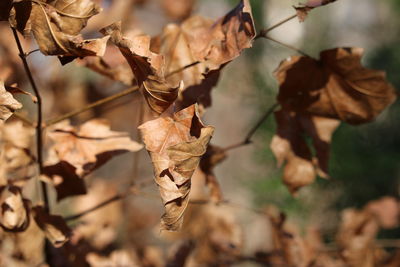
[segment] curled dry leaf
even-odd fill
[[[271,149],[277,159],[278,166],[282,166],[286,162],[284,169],[283,178],[284,182],[288,187],[292,195],[303,186],[310,184],[314,181],[317,174],[323,177],[327,177],[330,145],[333,133],[339,125],[340,121],[333,119],[316,116],[302,115],[294,112],[290,112],[283,110],[275,112],[275,117],[277,124],[277,131],[271,142]],[[315,159],[309,146],[306,141],[304,135],[311,137],[313,146],[315,150]]]
[[[185,19],[191,15],[196,0],[162,0],[162,6],[167,15],[171,18],[175,20],[181,20]]]
[[[140,126],[139,129],[143,137],[146,148],[150,154],[153,164],[156,181],[160,189],[160,193],[164,203],[166,211],[162,218],[162,229],[174,231],[179,229],[183,220],[183,215],[189,200],[188,197],[190,190],[192,176],[199,163],[201,156],[206,153],[207,146],[215,129],[210,126],[204,126],[198,117],[196,104],[189,107],[176,113],[170,117],[162,117],[158,119],[150,121]]]
[[[338,0],[309,0],[304,4],[303,4],[294,7],[296,10],[298,18],[300,22],[304,22],[308,15],[308,11],[309,12],[315,8],[325,5],[327,5],[336,1]]]
[[[146,35],[140,35],[129,39],[123,36],[121,30],[121,22],[117,22],[101,30],[102,33],[107,36],[111,36],[111,40],[119,49],[128,62],[136,78],[138,85],[141,86],[142,91],[151,109],[160,114],[166,110],[176,99],[179,91],[183,84],[179,82],[179,85],[172,85],[165,80],[163,69],[164,65],[164,60],[163,56],[154,53],[150,51],[150,44],[151,38]]]
[[[31,2],[33,3],[30,19],[32,31],[42,53],[46,55],[55,55],[63,57],[62,62],[67,62],[76,57],[95,56],[102,56],[105,51],[107,41],[109,37],[105,37],[97,39],[84,40],[79,33],[86,26],[88,19],[100,12],[100,8],[90,0],[79,0],[75,1],[63,0],[36,0]]]
[[[57,215],[52,215],[45,211],[45,209],[41,206],[34,206],[32,210],[35,221],[39,227],[44,233],[47,239],[56,247],[60,247],[64,245],[68,241],[71,234],[71,231],[62,217]]]
[[[30,221],[29,208],[29,201],[22,198],[22,192],[20,188],[15,186],[7,186],[0,188],[0,213],[0,225],[5,231],[16,232],[21,232],[26,230],[29,225]]]
[[[128,133],[111,131],[109,125],[106,121],[97,119],[86,122],[77,129],[70,125],[67,121],[56,124],[48,134],[48,136],[54,143],[50,150],[50,155],[49,160],[44,169],[44,174],[49,177],[55,185],[58,193],[58,199],[60,200],[66,197],[85,193],[84,182],[79,180],[104,164],[113,157],[122,153],[129,152],[134,152],[142,149],[142,145],[131,140]]]
[[[397,200],[391,197],[385,197],[368,203],[362,210],[350,209],[352,208],[347,209],[342,212],[342,219],[337,236],[337,241],[340,248],[341,255],[348,266],[382,266],[378,253],[375,253],[377,248],[375,244],[375,239],[378,233],[381,228],[388,229],[397,227],[399,224],[399,204]]]
[[[10,92],[8,92],[4,86],[4,85],[3,81],[0,81],[0,123],[4,122],[5,121],[12,115],[15,110],[20,109],[22,108],[22,104],[15,100]]]
[[[319,60],[303,56],[294,56],[282,62],[275,74],[280,86],[278,100],[284,109],[292,110],[297,112],[332,118],[341,120],[351,124],[359,124],[369,122],[375,118],[388,106],[396,100],[396,94],[394,89],[387,81],[384,72],[376,70],[367,69],[361,65],[361,58],[363,54],[363,48],[336,48],[321,52]]]
[[[158,49],[161,54],[165,56],[166,61],[165,70],[168,74],[168,81],[173,82],[183,80],[185,86],[180,98],[181,106],[186,107],[198,102],[205,107],[210,106],[211,102],[210,91],[217,84],[221,69],[229,62],[238,57],[243,50],[252,46],[252,42],[255,36],[255,30],[249,1],[245,0],[240,2],[235,8],[226,15],[216,21],[198,16],[194,16],[186,20],[180,25],[170,24],[165,27],[161,35],[152,41],[159,42]],[[186,66],[192,66],[182,70]]]

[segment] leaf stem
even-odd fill
[[[245,146],[252,143],[251,139],[255,133],[264,122],[267,119],[272,115],[275,110],[279,105],[279,103],[276,103],[272,105],[272,106],[268,108],[264,114],[257,122],[249,131],[245,137],[244,140],[238,143],[228,146],[223,149],[225,152],[231,150],[244,146]]]
[[[24,68],[27,75],[35,95],[37,99],[37,116],[36,135],[36,139],[37,159],[39,170],[39,177],[43,172],[43,148],[42,125],[43,118],[42,109],[42,101],[40,93],[36,84],[33,78],[33,76],[26,59],[26,55],[21,44],[16,28],[11,27],[17,46],[19,51],[19,55],[23,63]],[[49,205],[49,200],[48,196],[46,183],[41,181],[42,194],[45,206],[45,209],[48,213],[50,208]]]
[[[13,113],[13,116],[18,119],[30,126],[32,127],[36,127],[35,123],[33,122],[29,119],[22,115],[18,113]]]
[[[45,123],[47,124],[43,127],[47,127],[55,124],[66,119],[68,119],[84,112],[89,110],[93,108],[110,102],[114,100],[130,94],[138,90],[139,88],[138,86],[134,86],[124,90],[120,92],[105,98],[101,99],[86,106],[76,110],[63,115],[57,118],[51,119]]]
[[[303,51],[293,46],[282,42],[269,36],[264,36],[262,37],[268,40],[272,41],[280,45],[290,49],[297,52],[298,53],[304,56],[312,58],[312,57]]]
[[[267,34],[269,32],[291,20],[297,17],[297,14],[296,14],[289,16],[289,17],[282,20],[266,29],[262,29],[259,33],[255,38],[256,39],[263,37],[265,37]]]
[[[199,61],[195,61],[197,62],[194,62],[190,64],[184,66],[169,73],[164,77],[167,78],[171,76],[181,72],[187,69],[188,68],[198,65],[198,64],[202,62]]]

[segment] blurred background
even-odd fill
[[[331,179],[318,179],[315,183],[300,190],[296,197],[292,196],[282,182],[280,170],[268,146],[275,131],[275,123],[272,115],[256,133],[252,144],[230,151],[226,160],[216,167],[215,172],[227,202],[216,206],[192,204],[185,218],[185,230],[177,234],[160,233],[158,223],[164,209],[155,184],[148,185],[143,193],[112,204],[72,223],[91,244],[108,255],[113,251],[119,251],[116,257],[125,257],[120,248],[136,250],[136,258],[144,259],[151,258],[154,263],[169,253],[177,243],[194,238],[200,239],[209,231],[215,231],[217,240],[221,241],[226,251],[240,250],[240,255],[253,255],[255,251],[268,251],[273,245],[271,223],[262,211],[270,205],[278,207],[303,233],[310,224],[318,227],[324,241],[333,242],[340,223],[340,214],[347,207],[361,208],[370,201],[385,196],[400,197],[400,105],[398,100],[374,122],[356,127],[342,123],[334,135],[331,150],[330,171]],[[388,79],[396,88],[400,88],[400,0],[340,0],[312,11],[304,24],[294,19],[269,33],[272,37],[298,48],[317,58],[320,51],[340,46],[364,47],[365,51],[364,66],[386,71]],[[242,55],[224,68],[218,86],[212,90],[212,106],[206,110],[203,121],[217,128],[211,143],[223,147],[242,141],[248,131],[274,102],[279,88],[272,74],[281,61],[297,52],[265,39],[255,41],[253,48],[245,50]],[[126,85],[112,81],[84,67],[79,60],[62,67],[56,57],[46,57],[37,52],[30,55],[29,60],[43,95],[46,120],[50,119],[125,89]],[[122,190],[132,182],[146,181],[154,177],[148,152],[143,151],[117,156],[86,179],[89,195],[51,203],[56,213],[69,215],[92,206]],[[181,18],[169,13],[159,0],[97,0],[106,12],[92,19],[83,33],[87,38],[100,36],[98,29],[121,19],[125,30],[152,35],[160,34],[166,23],[179,22]],[[72,118],[72,123],[76,125],[95,117],[109,119],[113,130],[129,132],[134,140],[141,141],[137,129],[141,119],[142,100],[140,94],[132,94]],[[15,48],[9,46],[13,36],[6,25],[0,25],[0,67],[0,74],[9,83],[17,83],[25,88],[29,87]],[[298,0],[251,0],[257,30],[270,26],[295,13],[292,6],[298,4]],[[224,15],[237,4],[237,0],[197,0],[191,13],[216,19]],[[209,258],[216,257],[210,249],[197,249],[195,260],[207,266]],[[400,240],[400,228],[380,231],[378,238]],[[34,106],[26,98],[20,98],[25,107],[24,114],[34,120]],[[107,51],[109,61],[116,66],[124,60],[110,47]],[[26,51],[37,47],[27,39],[25,43]],[[254,266],[249,262],[244,261],[233,266]],[[101,256],[91,255],[91,261],[100,262]],[[194,177],[194,186],[202,187],[201,180],[197,184]],[[146,266],[163,266],[155,263]],[[33,187],[25,193],[33,192]]]

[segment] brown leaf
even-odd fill
[[[337,48],[321,52],[319,60],[303,56],[294,56],[282,62],[275,74],[280,86],[278,100],[284,109],[292,110],[297,112],[338,119],[351,124],[359,124],[368,122],[374,119],[389,105],[395,101],[396,95],[394,88],[387,81],[384,72],[365,68],[361,65],[361,58],[363,54],[363,49],[359,48]]]
[[[11,7],[12,9],[13,0],[3,0],[1,1],[0,2],[0,21],[8,21],[8,19],[10,15]]]
[[[195,4],[196,0],[162,0],[162,6],[166,14],[171,18],[175,20],[181,20],[185,19],[190,16],[191,13]]]
[[[43,174],[46,176],[41,179],[45,181],[47,177],[49,177],[56,190],[57,194],[57,201],[60,201],[65,198],[72,196],[83,195],[87,193],[85,182],[83,179],[76,174],[76,168],[69,163],[65,161],[61,161],[56,164],[49,166],[45,166],[43,169]]]
[[[338,0],[309,0],[304,4],[302,4],[298,6],[294,6],[294,7],[296,10],[298,18],[300,22],[304,22],[308,15],[308,11],[309,12],[315,8],[325,5],[327,5],[336,1]]]
[[[370,202],[366,205],[365,210],[366,210],[374,215],[381,228],[388,229],[397,227],[399,225],[400,205],[396,199],[392,197],[383,197],[383,198]]]
[[[0,123],[2,123],[6,121],[12,114],[15,110],[20,109],[22,108],[22,104],[13,98],[12,94],[10,93],[5,89],[3,81],[0,80]]]
[[[238,57],[243,50],[252,46],[252,42],[255,36],[255,30],[249,1],[245,0],[240,2],[233,10],[223,17],[215,21],[198,16],[194,16],[186,20],[179,26],[174,24],[170,24],[165,27],[163,33],[158,39],[160,43],[159,52],[166,57],[166,73],[174,73],[174,74],[168,77],[168,81],[173,82],[183,80],[185,87],[179,99],[179,103],[180,107],[184,108],[197,102],[206,107],[211,105],[210,91],[217,84],[221,69],[229,62]],[[174,72],[197,62],[200,62],[184,70],[175,73]]]
[[[313,182],[317,174],[323,177],[327,177],[329,154],[329,149],[332,135],[340,123],[338,120],[315,116],[297,114],[294,112],[289,112],[282,110],[275,112],[277,124],[277,131],[271,142],[270,147],[276,158],[279,166],[286,162],[284,169],[283,180],[288,187],[291,193],[294,193],[300,188]],[[316,160],[313,159],[312,152],[305,139],[304,135],[311,137],[315,151]]]
[[[121,22],[117,22],[101,30],[104,35],[110,35],[112,41],[119,49],[128,62],[136,78],[138,85],[141,86],[143,93],[150,107],[159,114],[163,112],[174,102],[178,95],[180,89],[183,85],[181,82],[179,86],[169,84],[165,79],[163,70],[164,64],[164,60],[163,56],[154,53],[150,51],[150,43],[151,39],[149,36],[143,35],[136,36],[131,39],[129,39],[123,36],[121,30]]]
[[[36,206],[32,208],[35,221],[40,228],[44,233],[48,240],[56,247],[60,247],[64,245],[68,241],[71,234],[71,231],[62,217],[57,215],[52,215],[46,212],[42,206]]]
[[[90,0],[78,0],[73,2],[65,0],[39,0],[33,2],[32,10],[30,20],[32,27],[32,31],[42,53],[46,55],[57,55],[65,58],[70,62],[70,57],[101,56],[104,54],[108,37],[97,39],[84,40],[79,33],[86,26],[88,19],[99,12],[100,8]]]
[[[158,119],[147,122],[139,127],[148,151],[152,159],[156,181],[159,186],[161,195],[165,206],[166,212],[162,218],[162,228],[168,230],[175,231],[179,229],[182,223],[184,212],[188,203],[188,197],[190,190],[192,176],[199,163],[201,156],[205,154],[207,146],[215,128],[208,126],[204,126],[198,117],[196,104],[189,107],[176,113],[170,117],[162,117]]]
[[[56,164],[60,161],[64,161],[76,168],[75,172],[78,176],[83,177],[104,164],[115,155],[130,151],[134,152],[141,149],[142,145],[132,141],[127,133],[111,131],[108,122],[96,119],[86,122],[77,129],[69,124],[66,120],[54,126],[53,130],[48,133],[49,138],[55,142],[51,149],[51,153],[53,153],[54,158],[50,158],[51,165]]]
[[[210,144],[207,148],[205,155],[201,158],[199,166],[201,170],[204,174],[206,178],[206,183],[210,190],[210,196],[211,200],[217,203],[223,201],[223,196],[221,188],[219,183],[214,173],[214,168],[219,164],[224,161],[227,157],[225,150],[220,147]]]
[[[20,188],[15,186],[7,186],[0,188],[1,195],[0,198],[0,205],[1,203],[0,212],[0,225],[5,231],[16,232],[21,232],[26,230],[29,225],[30,221],[29,208],[29,201],[22,198],[22,192]]]

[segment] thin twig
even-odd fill
[[[291,16],[282,20],[281,21],[266,29],[262,29],[259,33],[255,38],[256,39],[263,37],[265,37],[267,33],[282,25],[291,20],[297,17],[297,14],[295,14]]]
[[[40,49],[35,49],[31,51],[26,53],[25,56],[26,57],[27,57],[32,54],[36,52],[40,51]]]
[[[312,58],[312,57],[303,51],[293,46],[282,42],[269,36],[264,36],[262,37],[268,40],[272,41],[280,45],[290,49],[297,52],[298,53],[304,56]]]
[[[143,194],[145,194],[139,190],[139,189],[147,186],[154,183],[153,179],[149,179],[132,186],[124,193],[120,193],[113,196],[105,200],[86,210],[74,215],[68,216],[63,219],[66,221],[70,221],[78,219],[82,217],[106,206],[116,201],[121,200],[132,195]]]
[[[25,123],[26,124],[32,127],[36,127],[36,124],[29,119],[22,115],[18,113],[13,113],[13,116],[18,119]]]
[[[19,55],[23,63],[25,71],[28,77],[33,90],[35,95],[37,99],[37,117],[36,134],[36,138],[37,158],[39,169],[39,175],[43,173],[43,152],[42,123],[43,118],[42,115],[42,101],[40,93],[33,78],[32,73],[30,69],[26,59],[26,55],[21,44],[16,28],[11,28],[17,45],[19,51]],[[42,193],[46,211],[49,211],[50,207],[49,206],[49,201],[47,191],[46,183],[42,181],[40,182],[42,189]]]
[[[179,73],[191,67],[198,65],[201,62],[197,61],[195,62],[194,62],[190,64],[184,66],[167,74],[165,77],[166,78],[167,78],[177,73]]]
[[[138,90],[139,88],[138,86],[134,86],[124,90],[118,93],[102,99],[92,103],[86,106],[76,110],[63,115],[57,118],[51,119],[45,123],[47,124],[43,127],[47,127],[55,124],[66,119],[68,119],[82,113],[91,109],[98,106],[105,104],[122,97],[130,94]]]
[[[228,146],[223,149],[224,151],[228,151],[234,149],[244,146],[245,146],[252,143],[251,139],[255,133],[264,122],[267,119],[272,115],[275,110],[279,105],[279,103],[276,103],[269,107],[265,113],[254,126],[254,128],[253,126],[245,137],[244,140],[238,143]]]

